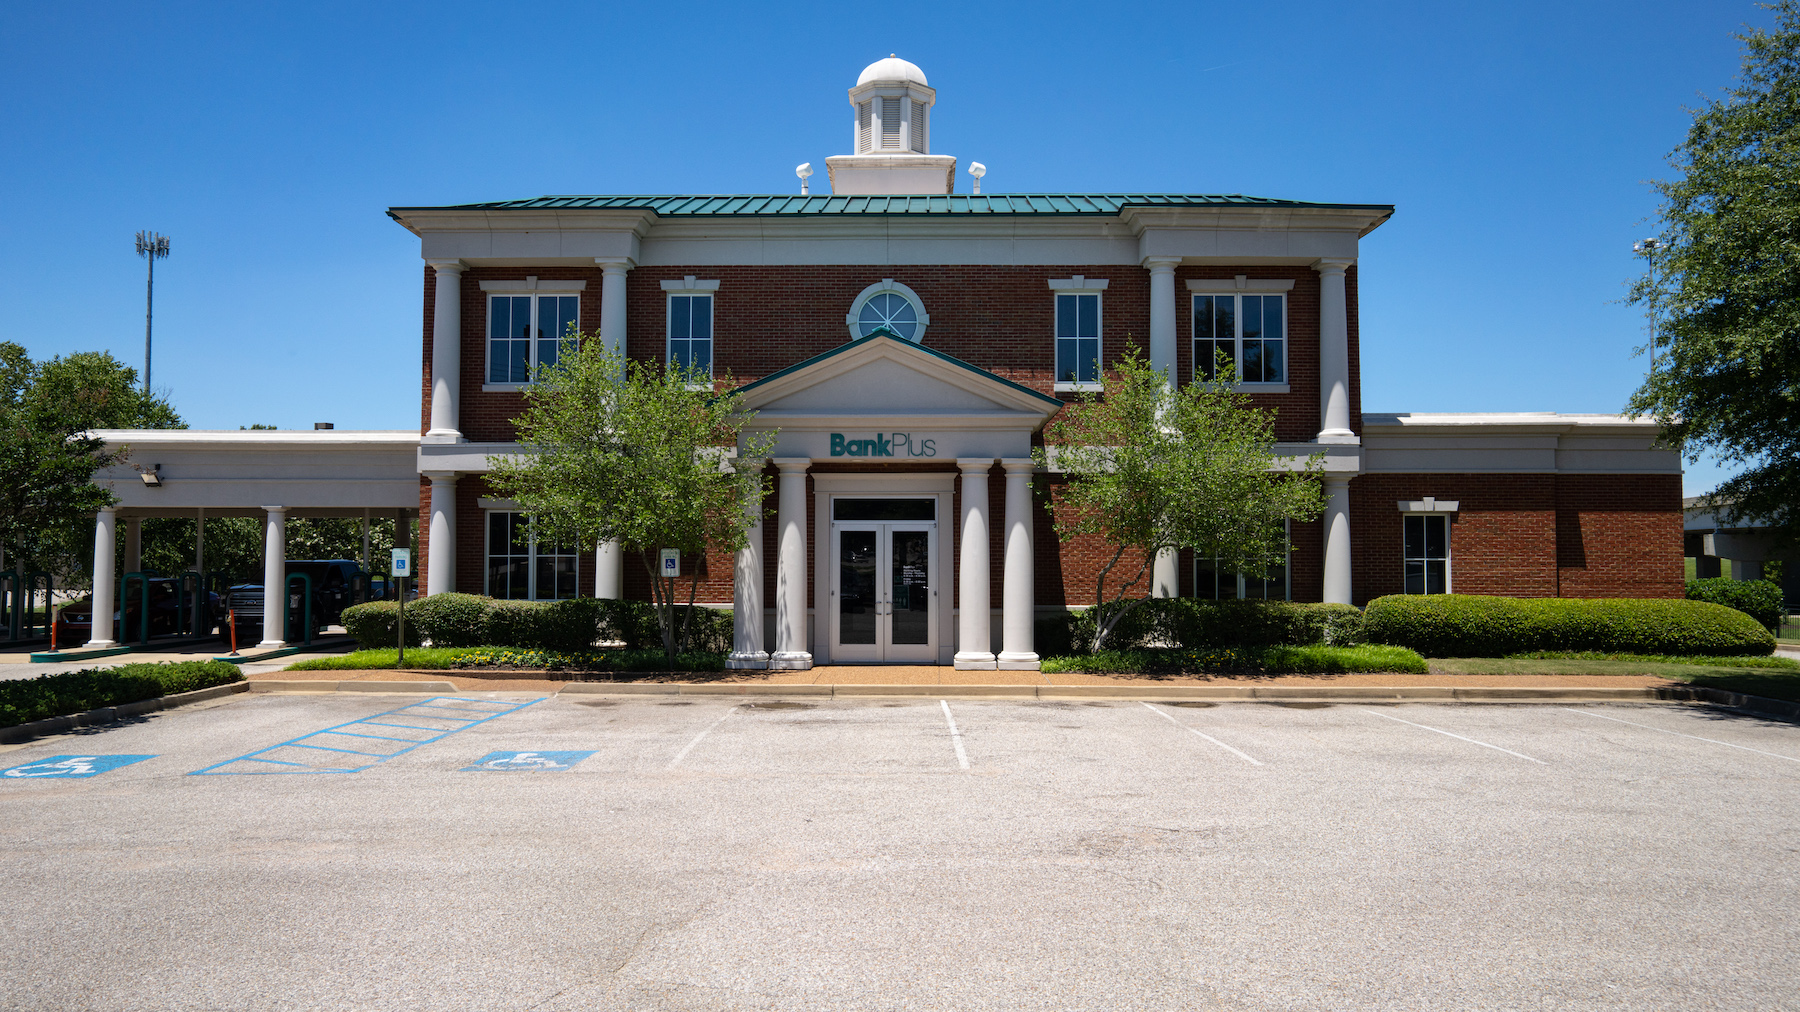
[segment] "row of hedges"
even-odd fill
[[[1769,580],[1755,580],[1741,581],[1728,578],[1707,578],[1687,581],[1685,595],[1688,600],[1703,601],[1732,608],[1748,614],[1772,633],[1777,633],[1786,611],[1785,596],[1780,586]]]
[[[1717,656],[1768,655],[1774,651],[1775,639],[1758,621],[1741,611],[1704,601],[1656,599],[1618,599],[1514,598],[1462,595],[1394,595],[1370,601],[1364,615],[1367,642],[1409,647],[1428,657],[1495,657],[1540,650]]]
[[[190,661],[169,663],[140,663],[43,675],[38,678],[0,681],[0,727],[7,727],[55,716],[67,715],[235,682],[244,678],[237,665],[219,661]]]
[[[1105,645],[1109,651],[1158,646],[1187,649],[1228,648],[1257,649],[1278,646],[1320,644],[1348,647],[1363,642],[1363,614],[1349,605],[1276,601],[1213,601],[1188,598],[1154,598],[1139,604],[1115,626]],[[1098,617],[1121,605],[1110,605],[1071,613],[1040,618],[1035,627],[1037,653],[1045,657],[1085,653],[1091,643]]]
[[[627,649],[662,649],[662,639],[656,610],[650,602],[584,598],[550,602],[514,601],[457,593],[441,593],[407,604],[405,618],[407,645],[417,646],[426,641],[437,647],[502,646],[573,653],[586,650],[601,642],[622,642]],[[396,602],[373,602],[344,610],[342,621],[347,632],[364,648],[397,647],[399,606]],[[733,630],[732,611],[696,606],[693,610],[689,649],[701,652],[726,652],[731,649]],[[679,607],[677,615],[685,615],[686,606]]]

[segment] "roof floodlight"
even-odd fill
[[[801,180],[801,195],[808,195],[809,191],[808,179],[814,172],[810,162],[802,163],[795,169],[796,176]]]
[[[977,162],[971,162],[967,171],[974,178],[973,189],[973,194],[980,194],[980,181],[987,171],[987,167],[983,163]]]

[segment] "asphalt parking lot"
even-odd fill
[[[1799,1009],[1800,726],[1703,707],[1668,705],[1203,704],[907,698],[805,700],[471,694],[446,696],[247,694],[0,752],[0,843],[6,855],[0,1009]]]

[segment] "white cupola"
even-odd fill
[[[884,195],[945,194],[953,192],[957,160],[952,156],[930,154],[929,120],[936,96],[921,68],[892,54],[866,67],[848,96],[853,109],[853,155],[830,156],[826,161],[832,192],[838,195]]]

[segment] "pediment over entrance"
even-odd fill
[[[744,406],[757,413],[747,428],[754,430],[779,429],[776,456],[925,458],[967,456],[1023,456],[1029,452],[1030,437],[1064,405],[1061,401],[934,350],[880,331],[742,387]]]
[[[881,330],[753,382],[740,390],[747,408],[760,412],[829,412],[852,415],[911,413],[1003,412],[1037,416],[1040,424],[1061,409],[1063,402],[953,357]]]

